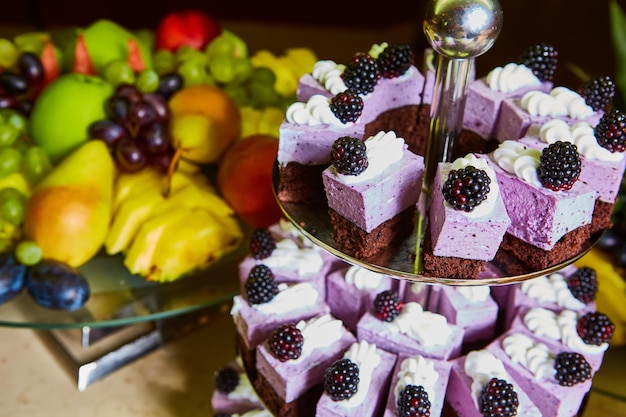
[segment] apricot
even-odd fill
[[[218,188],[223,198],[233,209],[240,219],[254,227],[266,227],[277,222],[283,215],[275,197],[272,181],[272,174],[278,148],[277,138],[271,135],[255,134],[242,139],[236,142],[227,149],[218,165],[217,178]]]

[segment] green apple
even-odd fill
[[[30,125],[31,135],[35,143],[43,148],[54,163],[58,163],[65,156],[89,139],[88,134],[88,127],[92,122],[106,118],[105,107],[106,100],[113,94],[113,85],[98,77],[71,73],[60,76],[46,87],[35,102],[30,117]]]

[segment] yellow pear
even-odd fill
[[[37,185],[27,203],[24,224],[25,236],[38,244],[42,248],[43,257],[59,260],[75,267],[82,265],[94,256],[103,245],[109,228],[112,210],[112,195],[115,172],[114,163],[104,142],[99,140],[91,140],[86,142],[66,157]]]

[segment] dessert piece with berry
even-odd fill
[[[541,270],[564,261],[579,253],[589,238],[596,197],[596,192],[594,188],[578,180],[578,169],[569,169],[566,164],[571,162],[573,167],[580,166],[571,143],[551,144],[541,150],[529,146],[519,141],[508,140],[501,143],[496,150],[486,155],[479,155],[480,158],[486,158],[495,172],[501,195],[509,217],[511,221],[495,259],[496,263],[509,274],[532,270]],[[570,189],[563,189],[557,183],[569,184]],[[563,180],[551,181],[559,175],[563,175]],[[521,271],[517,270],[518,264],[522,265]]]
[[[345,327],[342,322],[329,314],[325,314],[308,319],[284,324],[276,328],[267,339],[257,348],[256,357],[258,376],[255,383],[264,395],[268,409],[275,415],[284,415],[288,409],[291,415],[302,416],[313,415],[316,403],[322,391],[322,379],[325,371],[334,361],[340,358],[349,346],[356,342],[355,338]]]
[[[263,407],[246,373],[238,362],[234,360],[214,372],[214,390],[211,397],[211,405],[213,410],[216,415],[220,413],[228,415],[238,414],[240,415],[252,410],[263,408]]]
[[[569,350],[552,348],[535,336],[512,330],[504,334],[489,344],[486,349],[502,362],[508,372],[522,391],[526,392],[544,416],[567,417],[576,415],[587,392],[591,389],[592,379],[594,372],[589,363],[583,354]]]
[[[369,310],[365,312],[357,324],[356,331],[358,340],[366,340],[387,351],[397,354],[413,355],[418,354],[428,358],[444,360],[460,355],[464,331],[460,326],[449,323],[444,316],[433,312],[424,310],[422,306],[415,302],[403,303],[395,291],[384,291],[379,293]]]
[[[431,359],[418,355],[399,355],[394,369],[383,417],[417,417],[438,416],[442,413],[450,371],[450,362]]]
[[[314,411],[316,417],[342,417],[347,415],[364,416],[374,416],[381,415],[388,390],[393,369],[396,362],[396,355],[388,352],[374,344],[366,341],[361,341],[352,344],[339,359],[326,368],[323,378],[323,392]]]
[[[486,159],[479,159],[471,153],[450,163],[439,163],[435,177],[429,214],[429,241],[424,254],[424,267],[426,275],[450,278],[476,278],[484,268],[484,263],[494,258],[510,222],[499,188],[495,173]]]
[[[331,158],[331,165],[323,171],[322,177],[333,229],[332,235],[339,249],[348,254],[364,260],[371,260],[412,233],[417,202],[419,198],[424,168],[424,158],[409,151],[403,138],[399,137],[392,131],[381,131],[362,142],[357,138],[347,137],[338,138],[328,150]]]
[[[519,382],[507,369],[503,361],[493,353],[485,349],[471,351],[451,361],[451,371],[446,396],[446,400],[456,415],[466,417],[503,417],[507,416],[528,417],[539,417],[550,414],[542,414],[529,396],[528,392],[521,387]]]

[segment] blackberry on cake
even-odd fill
[[[595,134],[598,144],[612,152],[622,152],[626,151],[626,114],[617,108],[613,108],[604,114],[594,129]]]
[[[373,91],[381,76],[377,61],[368,53],[356,53],[351,60],[346,66],[341,76],[347,88],[360,95],[367,95]]]
[[[267,228],[258,228],[253,230],[251,236],[249,246],[250,252],[254,259],[261,260],[268,258],[276,248],[276,243],[273,237]]]
[[[555,376],[559,384],[569,387],[583,382],[591,378],[593,374],[589,364],[583,355],[577,352],[561,352],[556,355],[554,362],[555,371]]]
[[[378,293],[374,300],[374,312],[377,318],[386,322],[391,322],[399,315],[402,310],[403,304],[397,292],[392,290],[386,290]]]
[[[366,153],[366,146],[360,139],[348,136],[344,136],[337,139],[333,144],[330,154],[332,164],[340,174],[349,175],[357,175],[363,172],[368,166],[368,159]]]
[[[402,389],[400,396],[397,401],[398,417],[429,417],[430,415],[431,401],[430,403],[428,395],[423,386],[407,385]]]
[[[594,301],[598,288],[597,275],[595,269],[588,267],[583,267],[578,269],[567,278],[567,285],[570,291],[574,296],[576,298],[586,304],[588,304]]]
[[[295,359],[299,358],[302,352],[302,348],[304,341],[302,333],[295,323],[290,323],[279,326],[271,335],[268,341],[268,347],[271,353],[278,359],[283,362],[291,359]]]
[[[376,58],[382,77],[387,78],[395,78],[404,74],[414,63],[414,54],[409,45],[407,44],[390,44]]]
[[[458,170],[453,169],[449,171],[447,179],[443,185],[442,191],[446,201],[457,210],[469,212],[485,200],[490,190],[489,185],[491,181],[486,172],[471,165],[469,165]]]
[[[594,111],[604,110],[614,99],[616,89],[616,85],[610,76],[606,75],[594,77],[580,85],[577,91],[581,96],[585,98],[586,103],[591,106]]]
[[[228,394],[232,392],[236,388],[239,383],[239,374],[236,370],[231,367],[227,366],[219,369],[216,373],[214,377],[214,381],[216,389],[220,392]]]
[[[248,302],[252,304],[261,304],[271,301],[278,292],[278,287],[274,280],[274,276],[270,268],[262,263],[254,266],[251,270],[246,281],[245,286],[246,294]]]
[[[337,94],[330,99],[330,108],[334,115],[343,123],[356,122],[361,115],[363,110],[363,100],[361,96],[350,90],[346,90]]]
[[[559,141],[550,144],[542,150],[539,162],[538,171],[539,178],[544,186],[554,191],[570,190],[580,175],[581,169],[581,161],[575,144],[568,142]]]
[[[600,345],[605,343],[609,344],[615,330],[615,325],[607,315],[596,311],[592,311],[579,318],[576,327],[577,332],[580,337],[585,343],[593,345]]]
[[[342,358],[334,362],[326,371],[323,378],[323,385],[325,391],[333,401],[339,401],[351,398],[358,391],[359,377],[359,369],[357,364],[346,358]]]
[[[531,69],[538,78],[543,81],[552,81],[558,66],[558,52],[555,47],[544,42],[541,42],[534,45],[532,45],[522,52],[518,60],[519,63]]]
[[[519,404],[517,393],[512,384],[505,380],[493,377],[489,380],[480,393],[479,401],[479,409],[484,417],[513,417],[517,415],[517,411]]]

